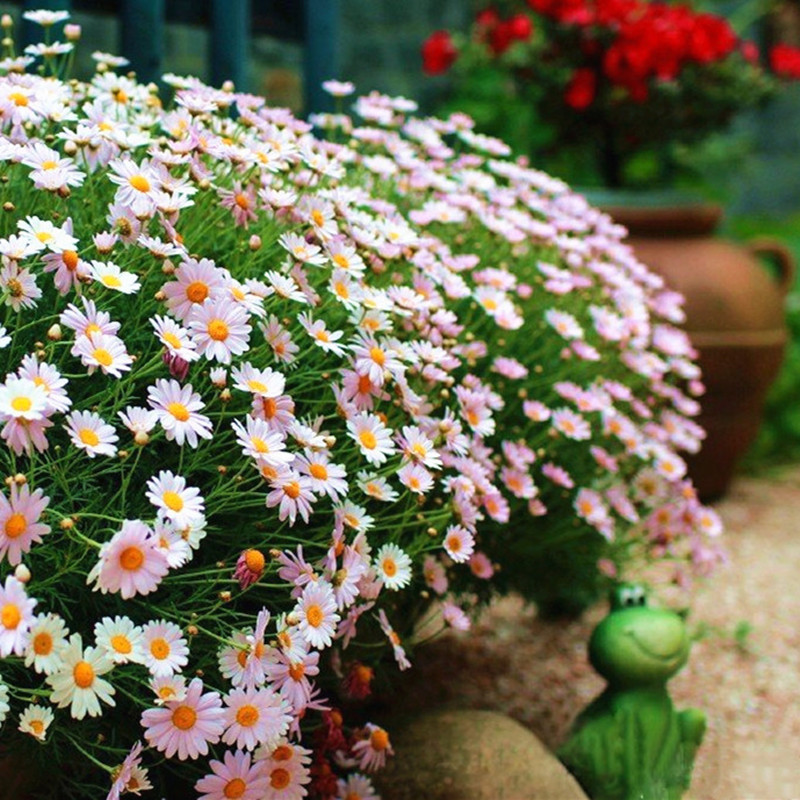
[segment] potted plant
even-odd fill
[[[528,110],[527,126],[539,131],[525,152],[561,176],[590,187],[589,196],[630,231],[630,243],[639,257],[687,297],[686,326],[696,344],[708,389],[702,421],[709,434],[703,451],[691,459],[693,475],[704,497],[719,496],[728,485],[735,463],[756,434],[765,393],[781,362],[787,334],[782,318],[783,298],[793,279],[793,266],[786,249],[763,240],[747,252],[713,237],[722,209],[686,191],[691,163],[698,163],[697,155],[739,112],[763,102],[777,90],[781,80],[797,79],[800,51],[782,43],[771,49],[764,65],[755,43],[741,39],[724,17],[695,11],[688,5],[632,0],[530,0],[495,4],[478,13],[469,33],[436,32],[423,46],[423,66],[429,74],[451,73],[459,101],[474,95],[473,76],[478,77],[478,88],[493,75],[495,92]],[[768,279],[754,253],[774,259],[780,275],[777,283]],[[498,120],[478,101],[478,117],[491,126]]]

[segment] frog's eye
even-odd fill
[[[647,598],[645,590],[642,586],[629,584],[618,587],[612,596],[612,608],[617,609],[639,607],[647,606]]]

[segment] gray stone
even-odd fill
[[[388,726],[395,755],[375,778],[383,800],[586,800],[586,796],[556,757],[526,728],[509,717],[495,712],[466,710],[446,711],[425,714],[407,723]]]

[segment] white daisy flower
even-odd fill
[[[53,689],[50,700],[60,708],[70,707],[71,716],[79,720],[88,715],[93,717],[100,716],[102,712],[100,700],[111,706],[115,706],[113,685],[99,676],[110,672],[114,666],[113,662],[102,648],[88,647],[84,650],[80,634],[75,633],[70,636],[69,643],[62,653],[63,663],[58,671],[47,677],[47,682]]]
[[[67,423],[64,427],[70,435],[72,443],[77,447],[85,451],[89,457],[93,458],[97,455],[115,456],[117,449],[115,443],[118,439],[113,427],[104,422],[97,413],[85,411],[73,411],[66,417]]]
[[[340,617],[337,611],[337,604],[332,587],[326,581],[320,580],[307,584],[300,599],[295,607],[294,612],[300,621],[298,627],[300,633],[311,647],[322,649],[331,645]]]
[[[144,630],[145,664],[153,676],[158,677],[172,675],[182,670],[188,662],[189,648],[180,628],[176,624],[160,620],[146,624]]]
[[[106,650],[108,655],[116,664],[133,663],[144,663],[143,631],[126,616],[115,616],[114,618],[104,617],[94,625],[94,634],[97,645]]]
[[[382,464],[396,451],[391,439],[392,430],[386,427],[377,415],[366,412],[359,412],[351,417],[347,422],[347,428],[350,435],[360,447],[362,453],[371,464]]]
[[[374,562],[378,575],[383,581],[387,589],[398,590],[410,583],[411,577],[411,559],[402,549],[393,544],[385,544],[378,551],[375,557]]]
[[[159,512],[172,521],[177,528],[183,528],[204,517],[204,501],[197,487],[186,486],[186,480],[181,476],[176,476],[170,471],[160,471],[157,477],[153,477],[148,480],[146,496]]]
[[[62,664],[61,654],[67,643],[68,630],[63,619],[55,613],[38,614],[29,632],[30,639],[25,652],[25,666],[30,668],[32,666],[37,673],[49,675],[58,670]]]
[[[26,707],[20,716],[18,729],[20,732],[29,734],[39,741],[44,742],[46,738],[47,730],[51,724],[54,718],[54,712],[48,707],[33,704]]]

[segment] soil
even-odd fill
[[[705,710],[710,725],[696,762],[689,799],[700,800],[798,800],[800,796],[800,558],[800,472],[799,466],[765,478],[739,477],[727,497],[715,506],[725,521],[729,564],[694,589],[690,626],[697,638],[689,664],[669,685],[677,708],[692,706]],[[604,604],[590,610],[578,621],[544,622],[518,597],[500,599],[486,611],[469,634],[449,634],[417,652],[413,678],[425,672],[425,681],[414,680],[403,693],[404,711],[442,706],[488,709],[504,712],[526,725],[553,749],[562,742],[575,715],[602,689],[603,683],[586,662],[586,643],[594,625],[607,612]]]

